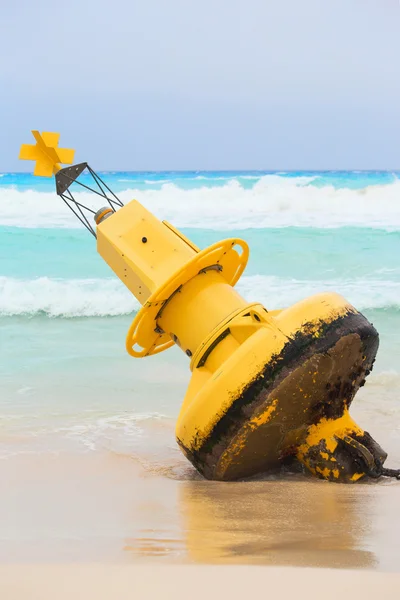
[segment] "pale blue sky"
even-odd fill
[[[69,0],[63,4],[48,0],[3,0],[0,15],[0,109],[2,128],[0,143],[0,171],[24,170],[30,166],[17,160],[20,142],[30,142],[30,129],[60,131],[62,145],[77,148],[76,160],[86,160],[96,169],[298,169],[355,168],[400,169],[400,2],[396,0],[135,0]]]

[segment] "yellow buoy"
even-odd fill
[[[225,239],[202,251],[170,224],[159,220],[135,200],[116,210],[112,199],[109,207],[99,210],[95,216],[98,252],[142,305],[128,332],[125,346],[131,356],[139,358],[156,354],[176,344],[190,358],[191,380],[177,421],[176,436],[183,453],[206,478],[221,480],[234,480],[274,469],[289,461],[296,460],[317,476],[334,481],[356,481],[366,475],[380,476],[386,454],[370,436],[356,425],[349,415],[349,408],[355,394],[372,368],[378,348],[378,334],[372,324],[340,295],[329,293],[316,295],[283,310],[269,311],[260,303],[249,303],[233,288],[246,267],[249,254],[247,243],[239,238]],[[56,172],[57,192],[65,190],[73,167],[59,170],[49,163],[49,153],[45,153],[46,170]],[[60,151],[53,145],[53,162],[61,160]]]
[[[278,467],[284,459],[295,456],[316,475],[333,480],[357,480],[367,471],[353,460],[354,452],[366,459],[368,466],[373,469],[375,455],[382,461],[386,455],[349,417],[348,408],[357,390],[372,367],[378,346],[378,334],[372,325],[338,294],[323,294],[312,297],[285,310],[270,312],[260,304],[249,304],[233,288],[246,266],[249,251],[246,242],[236,238],[223,240],[201,252],[170,224],[158,220],[135,200],[97,226],[97,245],[99,253],[140,302],[143,306],[134,319],[126,340],[127,351],[134,357],[150,356],[177,344],[190,358],[192,377],[177,423],[176,436],[181,449],[201,473],[212,479],[228,480],[240,478]]]

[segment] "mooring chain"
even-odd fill
[[[367,474],[372,478],[376,479],[382,476],[394,478],[400,481],[400,469],[394,469],[384,468],[382,463],[379,459],[375,459],[375,464],[376,464],[375,468],[370,470]]]
[[[382,468],[381,475],[383,476],[397,478],[395,479],[400,480],[400,469],[394,469]]]

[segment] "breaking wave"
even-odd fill
[[[230,230],[234,229],[297,226],[305,227],[334,228],[342,226],[358,226],[388,229],[400,229],[400,180],[384,185],[373,185],[361,189],[337,188],[331,185],[314,186],[308,177],[288,178],[272,175],[262,177],[250,188],[246,188],[235,178],[220,186],[209,187],[204,186],[193,189],[184,189],[172,183],[164,183],[160,189],[127,189],[117,194],[126,203],[135,197],[160,218],[169,220],[179,227],[194,227],[218,230]],[[0,225],[27,227],[54,227],[77,228],[82,226],[54,192],[22,191],[11,188],[0,188]],[[93,208],[99,208],[99,198],[89,193],[78,193],[79,198],[82,203]]]
[[[68,318],[81,317],[98,317],[128,315],[139,308],[139,304],[118,279],[53,279],[46,277],[28,280],[0,277],[0,316],[35,315],[43,315]],[[236,288],[249,301],[261,301],[267,308],[274,309],[287,306],[308,296],[325,291],[339,292],[359,309],[389,309],[400,311],[400,282],[365,279],[333,280],[322,281],[287,279],[270,276],[253,275],[242,278]]]

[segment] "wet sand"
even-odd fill
[[[150,562],[154,564],[244,564],[400,571],[400,520],[398,516],[400,501],[400,484],[393,480],[353,485],[333,484],[298,475],[288,475],[277,480],[271,478],[261,481],[226,483],[204,481],[191,471],[192,479],[171,478],[149,472],[130,458],[116,455],[89,454],[85,456],[52,456],[17,457],[0,462],[1,493],[0,498],[0,564],[94,562],[130,564]]]

